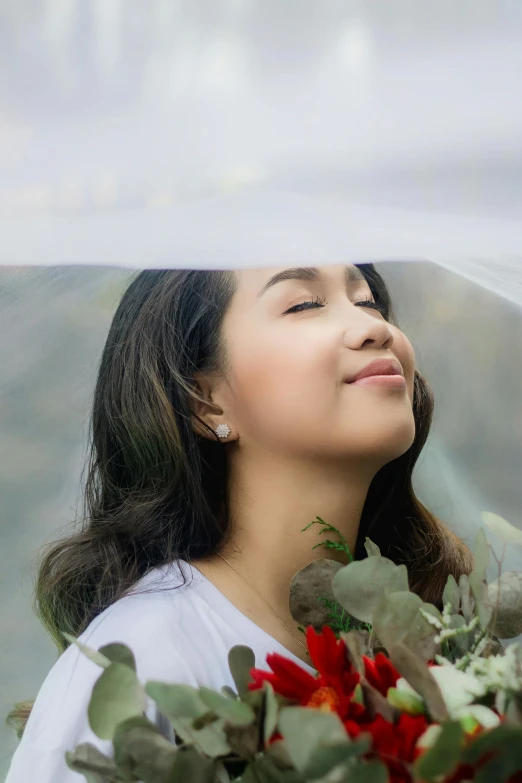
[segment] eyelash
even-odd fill
[[[299,312],[312,308],[305,307],[305,305],[314,304],[322,308],[327,302],[326,298],[316,297],[312,300],[308,300],[292,307],[283,314]],[[378,311],[384,315],[385,313],[385,309],[384,305],[375,302],[368,298],[364,299],[354,303],[357,306],[364,306]]]

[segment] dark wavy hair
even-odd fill
[[[99,366],[90,425],[90,445],[81,529],[71,536],[49,545],[43,553],[36,582],[34,609],[62,653],[68,645],[61,632],[79,636],[99,613],[118,599],[149,570],[180,558],[191,560],[219,552],[229,537],[227,449],[208,427],[213,440],[198,436],[194,429],[193,402],[198,396],[193,373],[218,371],[226,366],[226,348],[221,337],[221,323],[236,288],[236,274],[231,271],[151,270],[138,273],[124,293],[113,319]],[[413,407],[417,435],[408,451],[380,469],[371,483],[362,514],[355,556],[365,558],[364,539],[369,535],[384,555],[408,568],[411,588],[426,600],[440,606],[443,588],[450,573],[457,579],[472,569],[472,557],[466,546],[416,498],[412,486],[412,471],[429,434],[433,410],[433,394],[419,371],[415,372]],[[360,264],[360,268],[377,302],[384,304],[387,321],[396,324],[388,289],[373,264]],[[21,702],[10,713],[6,721],[21,737],[33,702]]]

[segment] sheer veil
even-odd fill
[[[522,108],[518,99],[522,57],[522,8],[519,2],[441,2],[423,5],[403,0],[391,7],[375,2],[248,0],[102,0],[17,0],[0,8],[0,121],[0,474],[2,505],[2,707],[5,714],[15,700],[38,689],[56,654],[29,607],[37,552],[71,523],[78,503],[90,399],[100,352],[119,296],[135,269],[149,268],[237,268],[245,266],[375,262],[390,287],[401,326],[413,342],[419,366],[435,392],[435,421],[414,479],[421,500],[472,545],[483,511],[497,512],[522,530],[522,219]],[[504,544],[489,530],[488,536],[506,571],[522,569],[522,547]],[[15,739],[5,733],[2,746],[6,764]]]

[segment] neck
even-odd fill
[[[290,619],[288,604],[289,587],[294,574],[313,560],[324,558],[335,559],[343,563],[349,562],[346,555],[324,547],[312,548],[328,538],[336,539],[335,534],[319,534],[321,528],[315,524],[303,533],[302,529],[318,516],[339,530],[353,555],[361,516],[370,483],[375,472],[366,467],[311,464],[283,460],[271,454],[257,460],[254,466],[236,453],[231,454],[230,508],[232,536],[223,553],[256,587],[285,621]]]

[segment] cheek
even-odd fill
[[[331,406],[330,396],[334,396],[338,355],[325,340],[300,338],[290,333],[282,335],[280,329],[276,335],[265,328],[239,335],[229,341],[229,350],[233,372],[231,383],[235,408],[251,418],[253,414],[258,420],[267,417],[293,416],[303,420],[302,415],[324,402]]]
[[[402,365],[407,383],[408,392],[409,398],[413,401],[414,378],[415,364],[415,356],[413,346],[404,333],[395,327],[392,327],[394,337],[394,341],[392,349],[393,353],[397,356]]]

